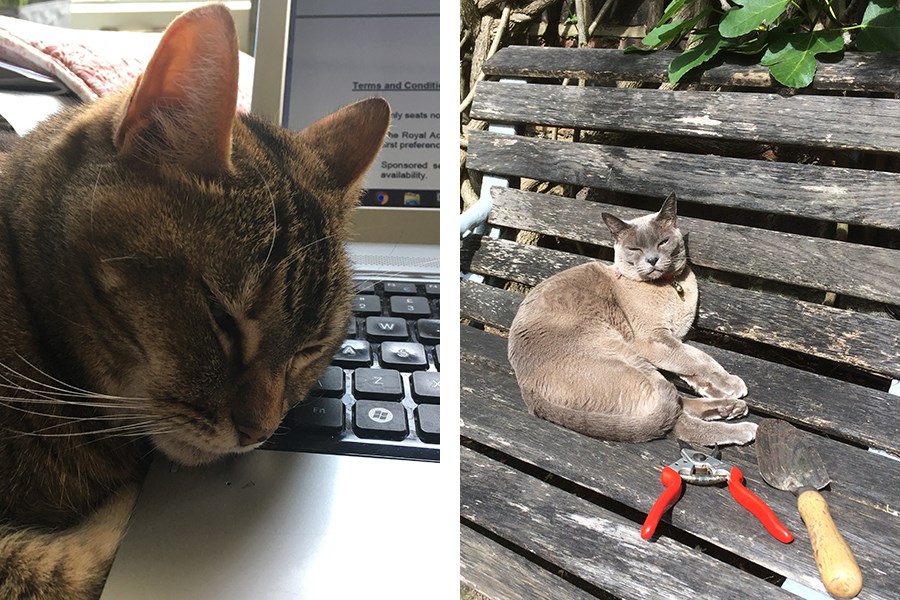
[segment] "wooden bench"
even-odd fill
[[[463,237],[461,295],[461,571],[463,580],[490,598],[791,598],[790,590],[805,587],[824,593],[793,495],[768,487],[759,476],[754,445],[725,448],[722,458],[742,468],[748,488],[768,502],[797,539],[787,546],[777,541],[722,488],[689,487],[650,542],[639,538],[640,525],[661,490],[660,470],[680,455],[674,438],[639,445],[597,441],[527,414],[507,358],[505,335],[525,291],[558,271],[593,259],[611,261],[612,240],[599,215],[604,210],[626,219],[657,210],[668,192],[679,196],[679,227],[687,233],[689,256],[700,281],[699,314],[689,338],[748,384],[752,420],[774,415],[804,429],[823,457],[833,483],[825,493],[835,520],[856,556],[865,578],[861,598],[896,599],[900,585],[900,461],[900,319],[900,102],[897,57],[852,56],[821,68],[812,89],[793,95],[777,91],[761,68],[724,63],[708,69],[682,91],[658,89],[672,54],[624,55],[618,51],[512,47],[500,51],[484,65],[488,75],[502,80],[478,83],[471,117],[516,127],[517,135],[470,131],[467,167],[512,183],[492,189],[493,205],[483,233]],[[571,198],[516,189],[521,177],[569,186]],[[560,78],[588,79],[587,86],[559,86]],[[616,86],[622,80],[645,82],[634,87]],[[552,127],[566,139],[547,139]]]

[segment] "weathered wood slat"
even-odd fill
[[[690,235],[688,248],[692,264],[724,271],[742,274],[894,304],[900,304],[900,250],[888,249],[685,217],[678,219],[680,231]],[[629,219],[649,214],[641,210],[505,188],[494,188],[492,192],[494,200],[490,223],[532,231],[612,248],[612,239],[602,221],[601,212],[609,212],[623,219]]]
[[[471,113],[473,118],[494,122],[525,123],[596,130],[748,141],[789,145],[900,154],[900,100],[875,98],[806,96],[785,97],[775,94],[751,94],[731,92],[706,92],[544,85],[518,85],[514,83],[483,81],[478,83]]]
[[[900,454],[900,420],[896,416],[900,411],[900,397],[878,390],[837,380],[824,376],[708,345],[690,342],[711,356],[730,372],[742,377],[749,388],[748,404],[756,411],[791,421],[812,429],[865,445]],[[496,361],[494,367],[509,370],[506,357],[506,339],[463,326],[460,330],[460,345],[466,357],[477,356],[483,359]],[[892,502],[891,497],[880,495],[886,490],[877,488],[877,482],[873,481],[871,487],[866,486],[862,493],[869,489],[877,490],[877,495],[869,496],[873,504]]]
[[[558,141],[473,131],[470,135],[467,164],[472,169],[504,176],[525,176],[536,179],[663,198],[672,191],[685,201],[763,212],[900,230],[900,174],[865,170],[751,160]]]
[[[737,288],[701,280],[699,312],[695,327],[723,333],[847,364],[895,378],[900,378],[900,321],[796,300],[769,293]],[[591,260],[577,255],[570,258],[560,251],[534,246],[525,246],[506,241],[482,238],[467,243],[481,245],[480,249],[473,251],[469,268],[476,273],[495,276],[533,286],[558,271],[559,266]],[[494,304],[494,309],[502,309],[495,318],[509,315],[509,307],[499,307]]]
[[[894,378],[900,378],[900,321],[858,313],[791,299],[752,290],[745,290],[703,281],[700,287],[701,301],[695,326],[845,363]]]
[[[643,444],[629,444],[597,441],[526,414],[514,381],[509,374],[464,363],[461,373],[461,434],[644,513],[646,513],[661,490],[659,470],[679,455],[678,445],[672,440],[665,439]],[[795,498],[766,486],[759,477],[754,452],[728,448],[723,459],[740,467],[751,490],[765,500],[795,536],[795,543],[784,545],[770,537],[752,515],[740,508],[723,488],[689,487],[672,512],[670,522],[675,526],[756,563],[817,589],[822,589],[809,550],[807,535],[796,509]],[[870,597],[891,597],[890,585],[895,574],[883,571],[884,561],[893,560],[893,537],[900,533],[900,522],[896,516],[855,498],[852,490],[842,490],[835,482],[829,495],[832,511],[849,543],[858,551],[857,558],[870,583]],[[846,452],[840,452],[843,464],[835,465],[834,447],[824,460],[829,471],[872,468],[873,459],[889,460],[856,450],[848,466]],[[496,490],[506,490],[483,472],[481,476]],[[897,482],[897,466],[888,466],[893,482]],[[822,441],[814,436],[808,436],[821,448]],[[640,523],[631,523],[632,530],[637,531]]]
[[[498,544],[462,525],[460,529],[460,579],[491,600],[521,600],[527,598],[531,600],[592,600],[597,597],[580,589]]]
[[[522,295],[463,279],[460,283],[460,296],[461,318],[470,319],[496,327],[508,330],[523,297]]]
[[[577,78],[611,83],[619,80],[663,83],[668,81],[667,70],[669,62],[679,53],[672,51],[661,51],[645,54],[630,54],[611,49],[565,48],[510,46],[499,51],[484,63],[483,70],[487,75],[497,77],[548,78]],[[846,53],[839,62],[819,62],[811,88],[821,90],[862,90],[870,92],[897,92],[900,88],[900,59],[896,56],[874,53]],[[741,64],[739,56],[713,62],[684,78],[684,82],[697,82],[709,85],[760,87],[772,88],[780,86],[769,74],[768,69],[755,62],[751,64]]]
[[[900,463],[856,448],[848,448],[844,443],[819,436],[810,436],[810,441],[827,460],[830,475],[835,482],[830,491],[863,505],[897,517],[895,488],[900,485]],[[525,411],[518,389],[513,382],[514,374],[506,356],[506,338],[465,326],[460,326],[461,362],[467,370],[472,366],[475,372],[499,374],[498,384],[489,386],[504,403],[516,411]],[[781,365],[761,361],[777,371],[772,379],[778,383],[763,388],[763,394],[773,390],[780,396],[780,407],[788,407],[793,399],[802,400],[810,394],[828,399],[826,390],[810,390],[803,372]],[[730,447],[725,452],[727,457],[740,461],[750,469],[746,475],[760,482],[756,462],[755,445],[744,447]],[[764,386],[763,377],[748,368],[749,382],[751,393],[747,400],[754,411],[771,402],[769,398],[761,398],[755,391],[757,385]],[[839,395],[842,390],[838,389],[829,404],[835,404],[834,398],[839,397],[843,402],[851,403],[865,399],[864,393],[849,388],[848,396]],[[743,374],[747,364],[738,353],[730,353],[740,366],[732,371]],[[694,344],[705,351],[716,352],[718,358],[730,358],[722,350],[701,344]],[[808,422],[801,419],[802,409],[789,419],[814,427],[815,416]],[[793,374],[797,376],[798,393],[794,394],[788,377]],[[626,449],[638,447],[631,444],[624,444]],[[667,445],[664,452],[670,452]],[[663,454],[663,462],[668,459]]]
[[[639,525],[465,448],[461,448],[461,515],[496,533],[529,551],[537,553],[569,572],[618,597],[671,599],[680,598],[788,598],[793,597],[777,587],[740,570],[664,537],[650,544],[639,537]]]

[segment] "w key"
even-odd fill
[[[366,317],[366,334],[368,338],[374,341],[397,340],[406,340],[409,336],[406,322],[403,318],[389,317],[373,317]]]

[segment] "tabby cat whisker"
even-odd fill
[[[54,391],[68,393],[72,394],[73,396],[82,395],[86,397],[109,400],[129,400],[144,401],[151,400],[150,398],[134,397],[125,397],[99,393],[86,390],[77,387],[60,380],[45,372],[31,363],[22,356],[17,354],[17,357],[40,374],[49,378],[49,379],[69,388],[68,390],[50,385],[30,378],[16,371],[4,363],[0,362],[0,366],[27,381]]]

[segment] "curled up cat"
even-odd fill
[[[607,266],[595,261],[562,271],[537,285],[523,301],[510,329],[508,355],[529,412],[572,430],[600,439],[639,442],[663,437],[671,432],[679,439],[696,444],[745,444],[755,439],[756,423],[721,423],[747,414],[746,386],[740,378],[730,374],[705,352],[682,342],[695,317],[698,299],[697,280],[688,265],[684,240],[676,225],[676,199],[673,193],[665,201],[659,212],[626,222],[605,212],[602,216],[614,239],[614,265]],[[682,395],[658,370],[676,373],[703,398]]]
[[[303,398],[344,339],[353,290],[345,247],[351,213],[359,198],[359,182],[383,145],[391,108],[378,97],[357,102],[294,134],[249,115],[236,115],[239,46],[232,17],[223,6],[213,4],[186,13],[170,24],[146,69],[132,89],[56,115],[15,144],[0,166],[0,600],[81,600],[96,599],[129,517],[148,456],[156,451],[184,465],[197,465],[256,448],[274,433],[286,411]]]

